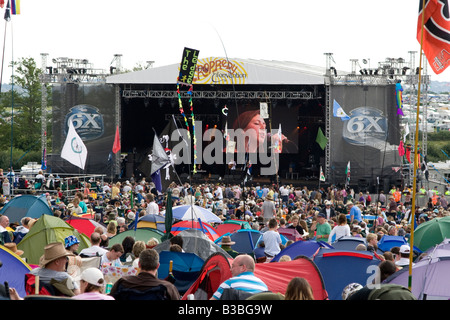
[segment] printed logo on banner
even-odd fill
[[[344,124],[343,131],[343,137],[345,141],[353,145],[362,146],[371,145],[373,141],[386,141],[387,137],[388,119],[383,114],[383,112],[377,109],[369,107],[360,107],[353,110],[349,113],[350,119]]]
[[[71,108],[69,113],[65,116],[65,129],[64,127],[65,134],[67,134],[70,120],[72,122],[77,133],[83,141],[87,141],[96,139],[100,137],[104,134],[104,122],[103,117],[98,108],[90,105],[83,104],[81,105],[77,105]]]

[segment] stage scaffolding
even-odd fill
[[[373,86],[395,84],[400,80],[404,91],[403,98],[408,94],[409,102],[412,111],[416,109],[417,99],[415,95],[418,88],[419,80],[419,70],[415,66],[415,56],[417,52],[413,51],[409,51],[409,62],[402,58],[386,58],[384,62],[379,62],[377,67],[366,66],[368,62],[367,59],[362,59],[363,66],[359,63],[359,59],[351,59],[351,73],[339,74],[334,66],[333,53],[323,53],[326,57],[325,91],[326,99],[326,111],[325,124],[326,122],[325,134],[328,139],[328,143],[325,152],[325,166],[324,173],[328,182],[330,177],[330,145],[332,144],[330,130],[330,117],[332,114],[332,103],[330,100],[330,85],[357,86]],[[427,73],[426,63],[422,63],[423,67],[421,79],[421,90],[423,99],[421,103],[423,117],[425,120],[427,116],[428,96],[428,89],[430,81],[430,77]],[[423,154],[427,155],[427,133],[426,122],[424,122],[420,128],[422,132],[422,137],[421,141]],[[407,173],[404,176],[412,186],[413,170],[410,163]],[[401,129],[404,130],[404,126],[409,125],[408,119],[401,119]],[[415,130],[410,130],[408,141],[414,141]]]

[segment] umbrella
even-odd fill
[[[100,223],[94,220],[90,219],[75,217],[71,217],[65,221],[81,233],[84,233],[86,236],[90,237],[91,235],[94,231],[96,227],[101,227],[106,233],[106,227]]]
[[[448,217],[436,218],[428,221],[421,224],[415,229],[414,234],[414,246],[421,250],[421,251],[425,251],[434,246],[441,243],[444,239],[450,237],[450,216],[446,216]]]
[[[172,235],[176,235],[182,231],[188,229],[197,229],[203,231],[203,232],[210,240],[215,241],[219,236],[216,232],[214,228],[209,224],[204,222],[192,221],[180,221],[174,224],[173,225],[171,231]]]
[[[215,223],[222,223],[222,220],[208,209],[199,206],[193,205],[183,205],[179,206],[172,207],[172,212],[173,218],[180,220],[194,220],[196,221],[201,218],[202,222]]]

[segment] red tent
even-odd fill
[[[290,228],[278,228],[277,231],[281,234],[285,236],[288,240],[298,241],[303,239],[302,237],[296,229]]]
[[[285,262],[257,263],[255,267],[255,275],[265,282],[270,292],[285,294],[287,286],[291,279],[295,277],[305,278],[312,287],[315,300],[324,300],[328,299],[328,294],[325,289],[325,285],[321,273],[313,261],[307,257],[300,257],[294,260]]]
[[[232,233],[242,228],[241,225],[235,224],[231,224],[229,223],[225,224],[225,223],[223,224],[217,225],[215,228],[216,232],[221,236],[227,233]]]
[[[65,221],[75,229],[77,230],[81,233],[83,233],[88,237],[90,237],[93,232],[94,232],[95,228],[99,226],[103,228],[105,232],[106,231],[106,227],[100,223],[95,221],[95,220],[83,218],[75,217],[71,217]]]
[[[213,254],[207,259],[203,265],[198,278],[185,293],[182,298],[182,300],[187,300],[188,295],[192,293],[195,297],[195,300],[209,300],[222,282],[230,278],[231,276],[231,270],[230,261],[222,253],[218,252]]]

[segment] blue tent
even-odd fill
[[[158,269],[158,279],[165,279],[169,277],[170,263],[172,260],[172,276],[168,280],[172,282],[177,288],[181,295],[193,284],[199,275],[204,262],[200,257],[193,253],[183,252],[162,251],[159,253],[160,261],[160,266]]]
[[[348,236],[344,236],[333,242],[331,244],[334,249],[349,250],[355,250],[358,245],[361,244],[367,245],[367,242],[365,238],[359,237]]]
[[[292,260],[299,256],[304,256],[312,258],[317,251],[323,246],[321,243],[314,240],[310,240],[306,241],[297,241],[293,243],[285,248],[277,255],[270,262],[278,262],[280,258],[284,255],[290,256]]]
[[[381,261],[373,254],[367,251],[346,250],[326,249],[322,247],[314,257],[313,260],[322,274],[327,292],[328,292],[330,300],[342,300],[342,291],[349,283],[358,283],[364,286],[372,282],[375,276],[376,268]]]
[[[9,217],[10,222],[19,222],[24,217],[29,217],[37,219],[41,217],[44,214],[53,215],[52,211],[48,204],[45,194],[40,196],[28,195],[23,195],[17,196],[12,199],[4,206],[0,212],[1,215],[5,215]]]
[[[0,260],[3,265],[0,268],[0,283],[3,285],[6,280],[10,288],[15,288],[19,296],[23,297],[26,295],[25,288],[25,275],[31,271],[31,267],[19,256],[14,253],[4,246],[0,245]]]
[[[230,236],[231,240],[236,243],[230,247],[240,253],[252,254],[254,249],[257,247],[257,244],[262,234],[260,231],[251,229],[240,229],[232,233],[227,233],[218,238],[215,242],[217,244],[221,242],[223,236]]]
[[[399,247],[404,244],[408,244],[407,240],[402,236],[396,236],[384,235],[380,240],[378,243],[378,247],[382,252],[390,251],[391,248],[395,247]]]

